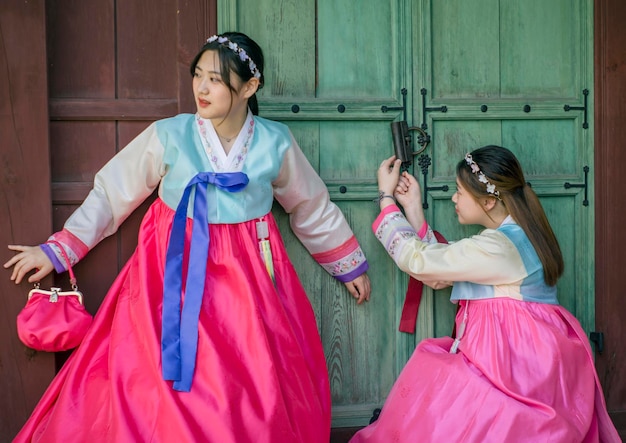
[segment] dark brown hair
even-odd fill
[[[547,284],[551,286],[556,284],[564,269],[564,264],[560,247],[542,206],[536,194],[525,180],[521,165],[513,153],[506,148],[492,145],[482,147],[471,152],[474,161],[499,193],[499,197],[514,220],[526,233],[543,265],[544,279]],[[479,181],[478,174],[474,174],[464,158],[457,165],[456,172],[459,180],[465,189],[477,199],[487,197],[498,198],[488,192],[485,184]]]
[[[247,62],[241,60],[239,56],[236,52],[229,48],[227,44],[223,44],[216,41],[205,43],[193,60],[190,65],[190,73],[194,77],[197,64],[202,55],[209,50],[217,51],[220,63],[220,72],[222,80],[232,92],[236,92],[236,89],[232,86],[231,77],[231,72],[237,75],[244,83],[254,76]],[[226,32],[219,35],[225,37],[230,41],[236,44],[245,51],[255,64],[261,75],[259,79],[259,89],[261,89],[264,83],[264,58],[262,49],[257,43],[245,34],[237,32]],[[248,105],[254,115],[258,115],[258,101],[255,93],[248,101]]]

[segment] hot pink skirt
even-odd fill
[[[161,308],[163,297],[164,260],[174,212],[158,198],[145,215],[139,232],[138,247],[108,292],[84,341],[73,353],[47,390],[14,442],[133,442],[210,442],[223,443],[328,442],[330,431],[330,392],[325,359],[312,308],[287,254],[273,218],[268,214],[271,247],[274,260],[276,285],[272,281],[260,256],[254,221],[231,225],[210,225],[209,259],[199,323],[199,336],[196,368],[190,393],[174,391],[171,382],[163,380],[161,372]]]

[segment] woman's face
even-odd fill
[[[240,96],[239,92],[234,92],[222,81],[219,57],[216,51],[209,50],[204,52],[198,61],[192,83],[194,95],[198,113],[202,118],[214,120],[218,122],[222,121],[230,115],[238,115],[243,112],[247,112],[247,99]],[[231,83],[236,91],[240,91],[241,87],[241,81],[236,74],[231,73]]]
[[[473,224],[477,224],[485,226],[485,219],[488,218],[485,210],[469,191],[465,189],[458,178],[456,179],[457,188],[456,192],[452,195],[452,200],[455,204],[455,208],[459,223],[466,225]]]

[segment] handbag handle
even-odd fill
[[[63,247],[58,241],[54,240],[49,240],[45,243],[50,243],[56,245],[59,249],[62,255],[66,262],[68,270],[70,277],[70,282],[72,286],[72,287],[75,291],[77,288],[77,281],[75,277],[74,273],[72,269],[70,260],[66,252]]]

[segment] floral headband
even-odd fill
[[[468,166],[470,166],[472,173],[477,174],[478,180],[486,185],[486,189],[488,193],[492,194],[499,199],[499,191],[496,190],[496,186],[489,181],[489,180],[481,170],[477,164],[473,159],[471,154],[467,153],[465,156],[465,160]]]
[[[215,41],[227,47],[231,50],[237,54],[242,62],[247,62],[249,68],[251,72],[255,78],[259,79],[261,78],[261,74],[255,63],[253,61],[243,48],[242,48],[236,43],[231,41],[226,37],[217,35],[213,35],[207,39],[207,43],[211,43]]]

